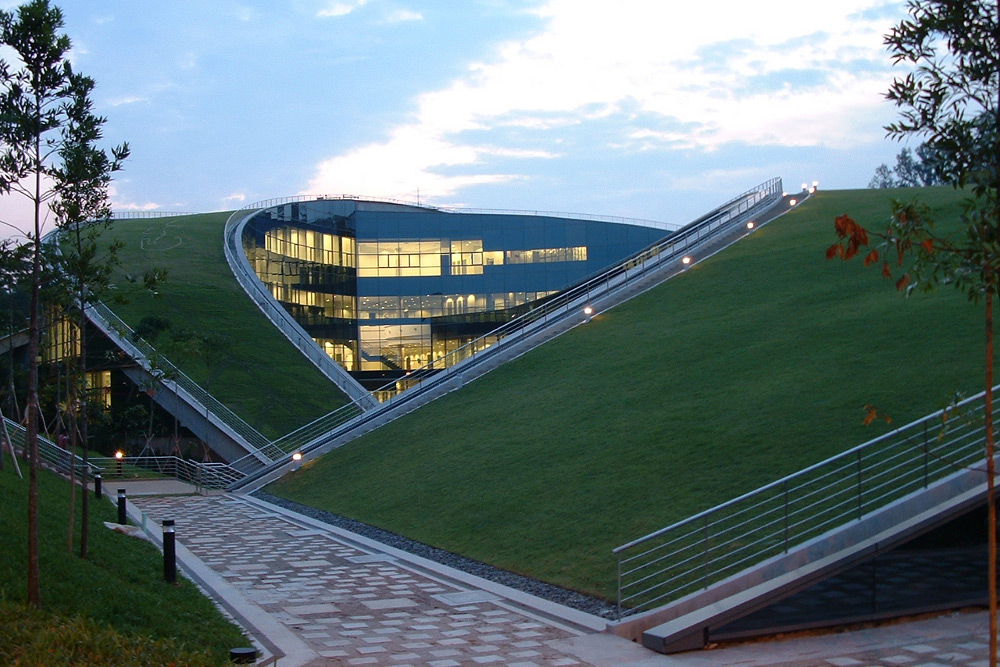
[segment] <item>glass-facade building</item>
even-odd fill
[[[483,346],[491,344],[490,332],[513,317],[667,236],[666,230],[642,225],[537,215],[460,213],[400,204],[343,199],[320,199],[269,207],[251,217],[244,228],[242,240],[245,253],[260,280],[319,346],[366,387],[373,389],[442,358],[474,340]]]

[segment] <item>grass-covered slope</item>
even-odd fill
[[[77,541],[71,554],[67,550],[69,483],[44,470],[39,476],[39,555],[43,612],[26,613],[27,515],[27,479],[18,479],[8,457],[0,474],[0,664],[40,665],[59,664],[86,665],[226,665],[230,648],[249,645],[236,626],[225,620],[209,599],[185,578],[176,586],[164,583],[162,554],[149,543],[108,530],[102,522],[116,520],[116,512],[110,501],[92,502],[87,559],[79,559]],[[79,538],[79,518],[74,533]],[[27,477],[25,462],[20,466]],[[77,493],[77,517],[80,501]]]
[[[166,269],[169,273],[157,299],[142,291],[130,297],[129,303],[122,305],[110,303],[115,312],[133,327],[146,316],[155,315],[171,321],[171,330],[185,329],[197,335],[215,334],[225,341],[221,359],[207,364],[201,355],[167,350],[169,359],[250,424],[269,437],[278,437],[344,404],[346,398],[335,385],[324,377],[269,321],[243,291],[226,263],[223,248],[223,229],[229,213],[214,213],[165,218],[119,220],[107,236],[123,241],[120,283],[127,292],[126,272],[141,280],[144,271],[154,267]]]
[[[889,195],[912,196],[916,191],[824,192],[721,253],[673,279],[445,397],[326,456],[269,488],[272,492],[309,505],[356,518],[462,554],[572,588],[610,596],[614,586],[614,547],[886,432],[885,423],[863,428],[864,405],[874,404],[900,425],[947,404],[954,390],[980,391],[984,350],[982,312],[950,289],[905,298],[873,268],[823,259],[833,239],[833,218],[845,212],[875,228],[888,217]],[[921,190],[921,195],[946,218],[957,219],[957,195],[949,189]]]

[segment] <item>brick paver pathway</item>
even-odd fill
[[[663,656],[627,642],[609,646],[615,639],[605,636],[581,637],[567,628],[526,614],[486,591],[464,589],[413,568],[385,554],[364,550],[335,536],[233,496],[139,496],[130,500],[152,519],[174,518],[179,541],[248,599],[300,638],[318,657],[307,665],[429,665],[440,667],[492,664],[526,667],[533,665],[629,665],[657,667],[764,667],[837,667],[905,665],[909,667],[987,666],[986,613],[958,614],[849,632],[819,635]]]
[[[244,595],[302,639],[320,657],[309,666],[378,664],[447,667],[482,664],[529,665],[581,665],[581,660],[551,647],[547,643],[574,637],[572,632],[516,611],[488,592],[460,589],[412,569],[388,555],[363,551],[324,531],[310,528],[232,496],[137,497],[130,500],[154,521],[172,517],[176,522],[177,540]]]

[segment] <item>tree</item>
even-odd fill
[[[938,173],[938,156],[928,144],[922,144],[914,151],[904,147],[896,157],[896,165],[891,169],[884,163],[877,168],[874,175],[870,181],[868,187],[873,188],[916,187],[939,185],[943,182]]]
[[[86,489],[89,453],[86,385],[87,347],[85,310],[89,299],[99,299],[110,286],[113,271],[118,263],[117,252],[121,244],[115,241],[101,251],[99,240],[101,233],[111,225],[111,215],[108,193],[112,173],[118,171],[129,154],[128,143],[112,148],[110,155],[97,146],[106,119],[93,113],[90,95],[95,84],[92,79],[73,73],[70,77],[71,97],[68,102],[58,150],[58,163],[52,169],[55,197],[51,206],[58,227],[68,241],[52,259],[57,279],[52,283],[68,298],[61,304],[65,313],[76,315],[77,345],[78,353],[72,378],[69,400],[71,429],[70,433],[71,451],[75,454],[78,437],[82,445],[82,485]],[[81,518],[80,557],[87,557],[88,540],[89,496],[83,492],[81,499]]]
[[[90,111],[89,97],[94,81],[75,73],[67,57],[71,44],[67,36],[59,33],[63,25],[62,12],[45,0],[32,0],[11,12],[0,10],[0,42],[18,57],[14,64],[0,59],[0,193],[18,192],[29,199],[33,206],[33,227],[27,236],[31,251],[29,323],[29,362],[26,405],[26,448],[29,454],[28,542],[28,602],[38,608],[41,604],[38,559],[37,487],[39,402],[38,397],[38,357],[41,326],[39,301],[43,278],[42,226],[45,206],[53,210],[62,222],[72,224],[106,200],[107,175],[119,154],[115,153],[101,165],[95,145],[103,119],[97,119]]]
[[[875,173],[868,186],[870,188],[890,188],[897,187],[897,184],[893,176],[891,171],[887,165],[883,163],[876,169]]]
[[[897,163],[893,170],[897,178],[898,185],[902,187],[918,187],[923,185],[920,173],[918,169],[918,163],[914,160],[912,152],[909,148],[903,148],[897,156]]]
[[[869,244],[869,234],[880,242],[865,255],[864,265],[881,265],[883,276],[894,278],[897,289],[931,289],[936,285],[953,285],[975,303],[984,305],[985,335],[985,391],[984,420],[988,523],[988,581],[990,604],[990,665],[997,665],[997,562],[993,402],[993,311],[1000,271],[1000,74],[1000,0],[908,0],[909,18],[900,22],[885,38],[895,64],[911,65],[913,71],[895,80],[885,96],[899,108],[899,120],[885,128],[889,137],[899,140],[913,136],[923,137],[932,172],[943,181],[969,193],[963,204],[960,233],[946,236],[936,231],[928,208],[916,202],[893,202],[886,230],[873,234],[845,214],[835,220],[835,231],[840,240],[827,250],[827,257],[852,258]]]

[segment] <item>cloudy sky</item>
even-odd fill
[[[823,3],[777,0],[709,0],[704,3],[645,0],[61,0],[75,68],[97,79],[96,106],[108,119],[105,131],[109,144],[128,140],[133,154],[113,187],[115,209],[196,212],[235,209],[263,199],[298,194],[355,194],[451,206],[588,213],[682,223],[772,176],[782,176],[788,191],[817,179],[823,188],[864,188],[880,162],[892,162],[900,146],[885,139],[884,127],[896,114],[882,96],[895,75],[881,38],[905,13],[903,1],[845,0]],[[24,227],[28,212],[11,200],[0,201],[0,219]]]

